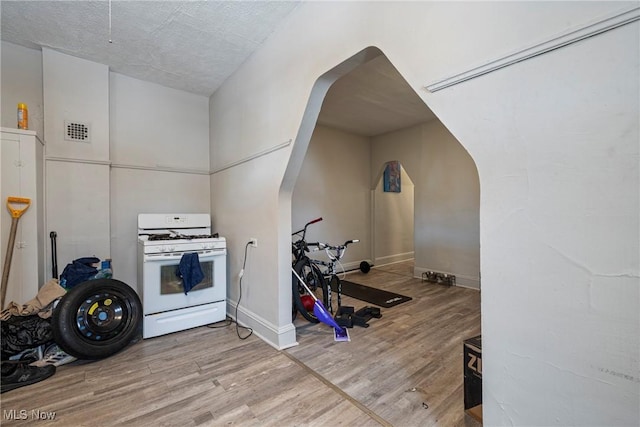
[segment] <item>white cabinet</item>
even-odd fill
[[[35,297],[44,279],[44,249],[46,242],[44,227],[43,172],[43,163],[44,147],[34,131],[1,128],[0,173],[0,202],[2,206],[0,213],[0,264],[3,268],[7,251],[12,249],[7,248],[12,220],[11,215],[7,207],[7,198],[12,196],[29,198],[32,203],[19,219],[9,276],[5,305],[11,301],[22,304]],[[16,205],[20,210],[25,206]]]

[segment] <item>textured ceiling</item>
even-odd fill
[[[109,33],[109,0],[97,1],[1,1],[2,40],[33,48],[44,46],[74,56],[110,66],[111,70],[128,76],[203,95],[210,95],[257,49],[287,15],[298,5],[297,1],[276,2],[254,1],[111,1],[111,37]]]
[[[323,125],[366,136],[373,136],[394,131],[435,119],[434,115],[384,55],[381,55],[361,65],[348,74],[339,79],[331,86],[323,103],[318,122]]]
[[[0,8],[2,40],[32,48],[47,47],[63,53],[109,66],[112,71],[146,81],[198,94],[209,96],[252,54],[300,3],[293,1],[111,1],[111,32],[109,24],[109,1],[3,1]],[[328,91],[318,122],[324,125],[367,136],[386,133],[433,119],[432,113],[384,56],[379,56],[338,80]]]

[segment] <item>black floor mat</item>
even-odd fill
[[[384,308],[388,308],[411,300],[412,298],[395,293],[370,287],[352,282],[343,280],[342,282],[342,294],[364,301],[371,303]],[[337,290],[332,288],[333,292]]]

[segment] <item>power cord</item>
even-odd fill
[[[253,329],[245,326],[239,325],[237,321],[238,317],[238,307],[240,303],[242,296],[242,278],[244,274],[244,270],[246,265],[248,248],[252,242],[250,240],[245,246],[243,264],[242,268],[239,274],[239,297],[235,309],[235,320],[234,320],[227,316],[225,320],[226,324],[218,326],[207,325],[208,328],[214,329],[223,328],[227,327],[233,323],[237,324],[236,325],[236,332],[239,339],[244,340],[250,337],[253,333]],[[240,335],[239,328],[243,328],[249,332],[248,335],[244,336],[244,337]]]
[[[236,329],[237,336],[242,340],[246,339],[253,334],[253,329],[251,328],[239,325],[238,320],[238,307],[240,303],[242,296],[242,279],[244,274],[244,270],[246,265],[248,248],[252,241],[246,243],[244,253],[243,265],[240,271],[239,276],[239,297],[235,309]],[[242,337],[239,331],[239,326],[250,332],[246,336]]]

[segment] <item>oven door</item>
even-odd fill
[[[143,310],[146,315],[226,300],[226,249],[221,250],[212,250],[192,251],[188,253],[197,252],[202,270],[205,278],[185,295],[181,278],[176,274],[183,253],[144,254],[142,267],[143,295]]]

